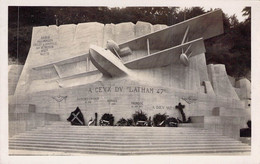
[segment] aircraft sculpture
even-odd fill
[[[45,65],[34,67],[35,70],[53,67],[59,75],[58,67],[64,64],[85,60],[90,60],[97,69],[85,72],[80,76],[87,76],[100,73],[107,77],[111,77],[134,74],[135,70],[150,69],[148,68],[163,67],[172,64],[181,64],[189,68],[190,58],[199,54],[205,53],[205,49],[204,40],[219,35],[223,33],[222,12],[221,10],[215,10],[171,26],[165,29],[154,32],[131,40],[124,43],[118,44],[112,40],[107,40],[106,49],[95,45],[91,45],[88,53],[78,56],[60,61]],[[147,52],[145,56],[140,56],[130,60],[126,60],[128,55],[132,55],[137,50],[142,50]],[[61,75],[59,80],[67,79]]]

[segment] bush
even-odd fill
[[[114,122],[114,116],[112,114],[107,113],[103,114],[103,115],[100,120],[100,125],[106,125],[108,124],[103,123],[103,120],[107,121],[110,123],[108,125],[111,126],[113,126]]]
[[[127,119],[127,126],[132,126],[134,121],[132,120],[134,119],[129,118],[131,119]]]
[[[117,124],[115,125],[120,126],[127,126],[128,123],[126,119],[122,118],[117,122]]]
[[[167,118],[165,122],[166,124],[166,126],[171,127],[177,127],[178,125],[178,120],[176,118],[172,117],[168,118]]]
[[[147,121],[147,114],[143,113],[142,110],[140,111],[136,111],[133,115],[133,119],[135,124],[139,121]]]
[[[153,120],[154,126],[165,126],[165,122],[168,116],[164,113],[165,114],[161,114],[159,113],[155,115],[154,114]]]

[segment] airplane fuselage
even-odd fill
[[[106,76],[113,77],[113,76],[117,76],[128,75],[129,73],[129,69],[124,65],[120,59],[113,54],[110,50],[106,50],[100,47],[93,45],[91,45],[90,48],[89,53],[90,51],[90,58],[95,67]]]

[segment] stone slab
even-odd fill
[[[135,37],[139,37],[150,33],[154,32],[154,30],[152,24],[146,22],[140,21],[138,21],[135,26]]]
[[[115,37],[115,24],[111,24],[113,23],[109,24],[105,24],[104,29],[104,34],[103,47],[106,47],[107,41],[107,40],[111,40],[115,41],[116,40]]]
[[[213,108],[212,113],[213,116],[233,116],[244,117],[248,114],[246,114],[246,110],[241,108],[229,108],[219,107],[215,107],[217,108]]]
[[[236,82],[235,87],[240,89],[239,94],[238,94],[240,99],[251,99],[251,83],[248,79],[244,78],[242,79],[241,79],[237,81]]]
[[[220,64],[216,64],[216,65],[211,64],[207,66],[209,67],[208,68],[209,78],[212,84],[215,94],[219,96],[225,97],[229,97],[236,100],[239,100],[239,98],[229,80],[226,72],[225,65]]]
[[[167,28],[169,26],[162,24],[155,24],[157,25],[153,25],[154,32],[162,30]]]
[[[125,23],[120,23],[115,25],[115,42],[119,43],[119,44],[135,38],[135,25],[133,23],[127,22]]]
[[[18,81],[20,77],[23,67],[23,65],[8,65],[8,95],[14,95]]]
[[[8,112],[11,113],[35,113],[36,111],[36,106],[33,104],[10,104],[9,102]]]

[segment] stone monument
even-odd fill
[[[232,131],[233,127],[240,128],[250,116],[245,115],[245,103],[241,101],[240,90],[232,85],[229,79],[224,64],[206,65],[204,40],[223,34],[222,10],[216,10],[169,27],[162,25],[152,25],[146,22],[111,24],[103,24],[94,22],[69,25],[33,27],[31,47],[13,96],[10,99],[10,104],[33,104],[37,113],[48,113],[58,115],[61,121],[65,121],[72,111],[78,106],[81,110],[85,119],[95,118],[95,113],[101,116],[105,113],[114,114],[116,122],[121,118],[130,118],[135,111],[141,110],[151,117],[158,113],[164,113],[173,117],[181,117],[180,112],[174,107],[180,103],[185,105],[184,111],[187,117],[195,117],[192,121],[196,124],[196,118],[201,117],[205,127],[212,129],[216,128],[215,124],[220,124],[222,128],[228,127]],[[241,81],[235,85],[248,86],[247,82]],[[228,135],[235,138],[238,135],[233,133]],[[228,133],[224,129],[221,133]],[[222,121],[228,118],[229,122]]]

